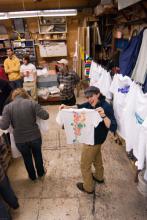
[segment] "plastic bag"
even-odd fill
[[[37,123],[42,134],[45,134],[43,133],[48,132],[49,128],[49,119],[45,120],[38,118],[37,117],[36,123]]]
[[[21,157],[21,154],[18,150],[15,143],[14,137],[12,133],[10,133],[11,149],[12,155],[13,158],[17,158]]]

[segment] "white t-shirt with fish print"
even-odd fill
[[[94,145],[94,128],[97,127],[102,120],[102,119],[99,114],[96,110],[88,109],[83,109],[85,108],[81,109],[63,109],[60,111],[59,112],[56,119],[57,123],[64,126],[65,131],[67,140],[67,144],[82,143],[90,145]]]

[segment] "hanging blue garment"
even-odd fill
[[[120,72],[124,77],[125,75],[131,77],[132,72],[137,60],[141,45],[143,36],[143,33],[146,28],[146,26],[140,33],[135,36],[132,37],[125,48],[124,48],[120,54],[119,61]]]
[[[147,75],[146,73],[146,78],[144,83],[143,86],[143,92],[146,93],[147,93]]]

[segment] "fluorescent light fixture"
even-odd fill
[[[0,20],[3,20],[8,19],[7,14],[8,13],[0,13]]]
[[[39,16],[76,16],[77,14],[77,10],[75,9],[61,9],[59,10],[43,10],[41,11],[41,15]]]
[[[8,18],[21,18],[34,17],[38,17],[38,15],[42,12],[40,11],[19,11],[17,12],[8,12],[7,15],[8,13]]]
[[[60,9],[58,10],[42,10],[30,11],[26,11],[10,12],[0,13],[0,20],[7,19],[15,18],[19,18],[36,17],[45,17],[62,16],[76,16],[77,14],[77,10],[75,9]]]

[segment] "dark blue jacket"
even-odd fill
[[[145,83],[144,81],[143,88],[143,92],[146,93],[147,93],[147,75],[146,73]]]
[[[140,49],[142,41],[143,35],[143,33],[146,28],[145,28],[137,35],[132,37],[127,45],[120,54],[119,62],[120,72],[122,75],[126,75],[130,77],[131,77],[133,69],[134,69],[138,56]]]
[[[94,139],[95,145],[97,144],[101,144],[105,141],[109,130],[113,132],[115,132],[117,128],[117,125],[116,120],[114,116],[114,112],[112,107],[107,101],[106,103],[105,99],[103,95],[100,99],[100,101],[96,104],[95,108],[92,106],[91,106],[89,102],[88,102],[81,104],[77,104],[78,109],[79,108],[95,109],[99,107],[101,107],[103,108],[106,115],[111,121],[111,124],[109,129],[106,127],[103,121],[101,122],[100,123],[95,129]]]

